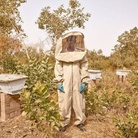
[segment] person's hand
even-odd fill
[[[80,89],[80,93],[83,93],[86,89],[86,84],[85,83],[81,83]]]
[[[61,90],[59,91],[64,92],[63,84],[62,83],[58,83],[57,86],[58,90]]]

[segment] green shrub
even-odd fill
[[[9,73],[14,73],[12,72],[17,71],[16,66],[17,66],[16,61],[17,60],[13,57],[11,56],[7,56],[9,57],[3,59],[2,62],[3,72],[6,73],[4,72]]]
[[[28,76],[28,80],[27,78],[26,83],[27,88],[21,94],[22,110],[26,113],[29,118],[30,119],[35,121],[39,130],[46,131],[49,135],[53,133],[55,129],[58,129],[58,127],[60,124],[60,117],[58,108],[57,103],[57,91],[53,82],[54,74],[54,64],[50,64],[49,62],[49,58],[51,57],[45,56],[40,59],[34,58],[30,59],[28,63],[25,65],[18,65],[18,73],[24,74]]]
[[[86,108],[87,114],[95,113],[99,113],[102,107],[100,103],[100,100],[95,90],[93,89],[89,90],[86,94]]]
[[[113,120],[115,123],[117,127],[120,131],[121,132],[121,136],[124,138],[138,138],[138,113],[134,112],[132,112],[128,114],[121,119],[115,119]]]
[[[41,131],[45,131],[48,135],[52,135],[54,131],[54,130],[58,130],[59,125],[60,127],[60,122],[61,118],[59,114],[58,105],[54,92],[53,94],[50,94],[49,90],[46,85],[39,82],[37,82],[33,88],[33,89],[31,92],[26,90],[23,91],[21,98],[22,103],[23,111],[26,112],[26,113],[30,120],[34,120],[37,125],[38,129]]]
[[[120,97],[120,103],[124,103],[124,106],[125,104],[127,108],[127,112],[126,112],[123,117],[118,118],[114,118],[114,122],[121,134],[121,138],[123,137],[124,138],[138,138],[138,101],[137,103],[138,95],[138,73],[136,72],[134,72],[130,74],[128,80],[131,84],[132,85],[132,89],[125,94]]]

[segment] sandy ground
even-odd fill
[[[86,126],[86,130],[85,132],[81,132],[78,128],[73,125],[73,120],[72,122],[65,132],[58,132],[54,138],[117,138],[117,134],[118,132],[115,126],[112,121],[112,113],[109,113],[105,115],[100,115],[100,114],[88,116],[87,119],[85,126]],[[34,124],[30,121],[26,119],[27,118],[23,116],[19,116],[13,119],[9,120],[8,120],[4,122],[0,122],[0,138],[46,138],[46,135],[43,133],[37,130]]]

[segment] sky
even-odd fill
[[[80,31],[84,34],[85,38],[85,44],[88,50],[93,50],[98,51],[100,48],[103,52],[103,55],[108,56],[112,53],[112,50],[117,43],[118,37],[119,36],[126,31],[129,31],[135,27],[138,27],[138,0],[79,0],[79,2],[84,9],[84,13],[90,13],[91,15],[92,16],[88,19],[90,20],[85,23],[85,29],[75,29],[79,31]],[[23,24],[22,22],[22,27],[24,31],[28,37],[25,40],[25,44],[34,44],[46,40],[48,37],[47,33],[43,30],[39,29],[37,24],[35,24],[40,14],[41,10],[45,7],[50,6],[52,10],[57,9],[62,3],[66,9],[68,6],[69,0],[27,0],[27,2],[21,5],[19,9],[21,18],[22,18]],[[45,44],[45,49],[50,49],[51,45],[49,44],[50,40],[48,38]]]

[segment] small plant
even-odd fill
[[[133,71],[133,72],[129,74],[128,81],[131,83],[134,90],[135,91],[137,92],[138,90],[138,71]]]
[[[100,103],[100,100],[95,90],[94,89],[90,89],[86,94],[86,102],[87,114],[96,113],[98,113],[101,109],[102,107]]]
[[[128,114],[122,119],[115,119],[113,120],[115,123],[117,127],[120,131],[122,136],[124,137],[122,138],[137,138],[138,136],[138,114],[134,112],[132,112]]]
[[[44,131],[49,135],[53,134],[54,130],[58,130],[59,125],[60,127],[60,122],[61,118],[59,113],[57,100],[54,98],[52,98],[56,96],[54,96],[49,93],[49,89],[46,86],[46,85],[39,82],[37,82],[33,88],[33,89],[31,92],[26,90],[24,90],[22,95],[21,98],[22,103],[23,111],[26,112],[26,113],[30,120],[34,120],[37,125],[37,127],[40,131]]]

